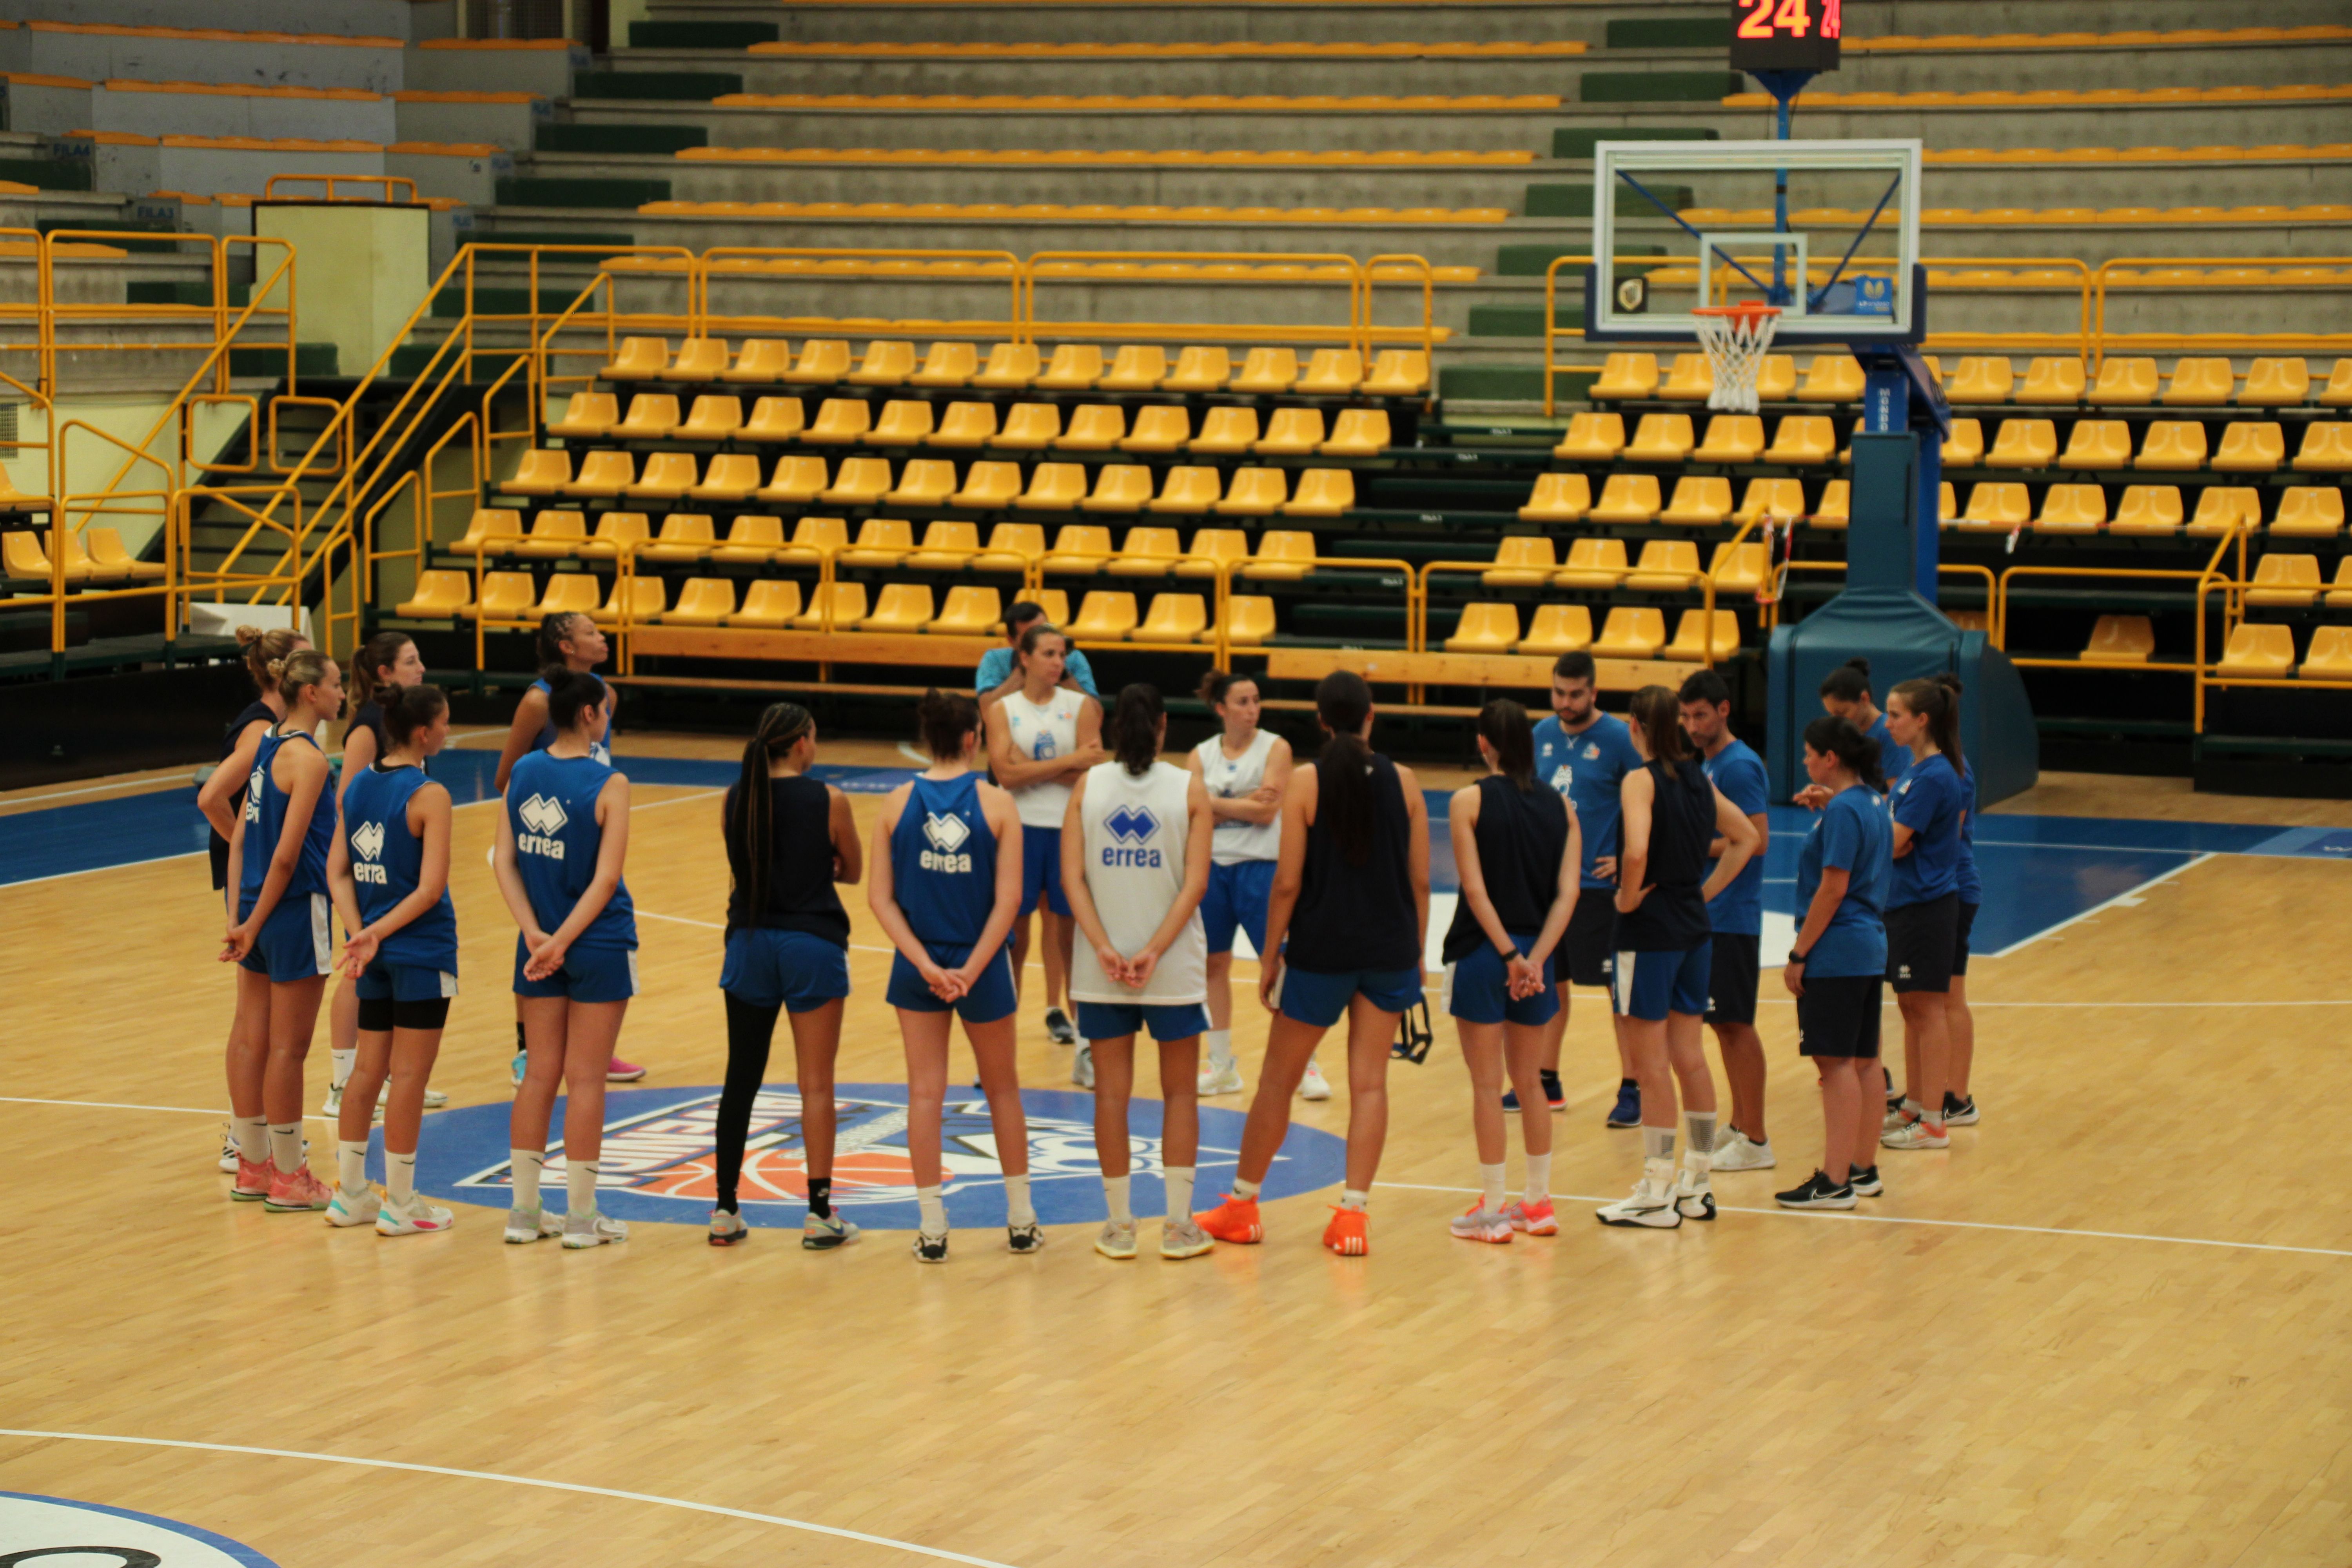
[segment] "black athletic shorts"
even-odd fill
[[[1757,1006],[1759,973],[1760,938],[1758,934],[1717,932],[1713,935],[1713,949],[1706,1023],[1712,1024],[1754,1025]]]
[[[1803,978],[1804,994],[1797,999],[1801,1056],[1870,1059],[1879,1058],[1884,980],[1876,975],[1817,977],[1808,974]]]
[[[1617,912],[1614,907],[1614,889],[1608,888],[1583,888],[1556,953],[1555,972],[1562,981],[1587,986],[1613,987]]]
[[[1968,970],[1973,923],[1979,908],[1979,904],[1960,903],[1958,909],[1957,933],[1952,974],[1956,977],[1966,976]]]
[[[1885,978],[1896,993],[1948,993],[1958,934],[1958,899],[1956,891],[1930,900],[1886,909],[1885,918],[1888,956]]]

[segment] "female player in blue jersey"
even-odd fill
[[[339,1187],[326,1215],[331,1226],[354,1226],[373,1222],[380,1235],[394,1237],[450,1229],[453,1211],[425,1203],[414,1190],[418,1141],[426,1085],[457,985],[457,929],[448,882],[452,806],[448,790],[425,777],[425,763],[445,746],[449,730],[447,700],[436,687],[416,683],[380,690],[383,751],[344,784],[342,826],[330,854],[329,879],[348,938],[342,965],[357,1001],[357,1051],[338,1121]],[[382,1200],[364,1176],[370,1127],[380,1095],[383,1098],[387,1201]]]
[[[1886,912],[1887,977],[1909,1035],[1916,1035],[1917,1060],[1904,1100],[1880,1141],[1893,1150],[1948,1148],[1945,1117],[1950,1065],[1949,987],[1958,944],[1962,832],[1969,805],[1962,779],[1956,693],[1937,679],[1912,679],[1891,690],[1886,712],[1890,735],[1916,759],[1889,795],[1895,870]]]
[[[541,1205],[539,1187],[553,1102],[560,1087],[568,1094],[564,1136],[568,1204],[561,1229],[564,1247],[585,1248],[626,1238],[625,1224],[599,1213],[596,1201],[607,1068],[636,981],[635,910],[623,875],[628,830],[629,781],[597,756],[609,720],[604,682],[585,672],[562,670],[550,679],[549,714],[558,731],[554,744],[520,759],[509,781],[493,858],[500,890],[520,928],[513,982],[528,1044],[528,1070],[511,1111],[510,1153],[514,1194],[504,1238],[521,1245],[558,1231]]]
[[[317,727],[342,712],[343,692],[337,665],[315,650],[301,649],[277,662],[275,671],[286,717],[257,742],[244,804],[231,839],[229,876],[238,893],[237,920],[227,931],[221,959],[240,963],[240,1013],[268,1022],[259,1037],[233,1043],[228,1084],[240,1162],[232,1198],[262,1201],[271,1213],[323,1209],[331,1193],[310,1173],[302,1146],[303,1074],[330,965],[330,913],[326,866],[336,819],[326,760],[316,740]]]
[[[950,1232],[942,1194],[942,1130],[951,1014],[960,1016],[977,1060],[1003,1173],[1010,1249],[1034,1253],[1045,1245],[1029,1192],[1026,1128],[1018,1083],[1014,1032],[1017,994],[1005,943],[1023,897],[1023,828],[1012,795],[972,772],[982,728],[980,704],[970,695],[930,690],[918,707],[920,734],[933,765],[886,797],[874,834],[869,905],[897,950],[885,998],[898,1010],[908,1074],[908,1147],[921,1216],[912,1251],[920,1262],[945,1262]]]
[[[1983,896],[1972,843],[1975,801],[1972,770],[1963,759],[1958,763],[1961,803],[1955,888],[1958,900],[1950,979],[1944,1009],[1949,1048],[1943,1102],[1945,1126],[1974,1125],[1980,1118],[1969,1087],[1974,1055],[1974,1020],[1967,1000],[1966,979],[1973,927]],[[1922,1082],[1919,1030],[1906,1020],[1905,1034],[1906,1089],[1888,1090],[1885,1131],[1900,1131],[1906,1116],[1918,1110],[1912,1087]],[[1956,676],[1945,671],[1928,679],[1949,697],[1955,728],[1962,686]]]

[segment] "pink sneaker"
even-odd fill
[[[1549,1236],[1557,1234],[1559,1228],[1553,1204],[1548,1199],[1533,1207],[1516,1201],[1507,1205],[1503,1213],[1513,1230],[1534,1236]]]
[[[273,1159],[268,1157],[257,1163],[245,1161],[240,1154],[237,1160],[236,1174],[230,1194],[233,1200],[242,1202],[265,1200],[278,1178]]]
[[[646,1070],[644,1067],[627,1062],[616,1057],[609,1062],[606,1077],[609,1083],[629,1083],[642,1080],[646,1075]]]
[[[290,1173],[278,1174],[270,1184],[264,1204],[266,1210],[274,1213],[320,1211],[329,1208],[333,1197],[331,1190],[319,1181],[305,1163]]]

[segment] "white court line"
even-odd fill
[[[0,1096],[0,1103],[102,1109],[116,1109],[232,1118],[235,1112],[228,1110],[75,1100]],[[303,1120],[333,1123],[340,1119],[318,1113],[306,1113]]]
[[[2121,904],[2126,899],[2136,899],[2147,889],[2168,880],[2218,857],[2212,852],[2204,852],[2116,894],[2104,901],[2000,950],[1981,955],[1992,959],[2004,958]]]
[[[772,1525],[866,1543],[977,1568],[1012,1568],[992,1560],[837,1527],[701,1502],[584,1484],[417,1463],[234,1445],[98,1434],[0,1428],[0,1436],[127,1445],[288,1459],[495,1482],[568,1493],[614,1499]]]
[[[157,791],[188,786],[190,780],[183,775],[163,778],[124,781],[110,784],[52,792],[36,795],[20,796],[0,802],[0,808],[122,790],[138,790]]]
[[[1869,1224],[1907,1225],[2095,1238],[2130,1240],[2272,1252],[2352,1258],[2352,1250],[2241,1242],[2217,1239],[1914,1217],[1846,1212],[1739,1207],[1717,1204],[1719,1211],[1810,1219],[1841,1220]],[[1478,1194],[1482,1189],[1375,1181],[1375,1186],[1454,1194]],[[1622,1201],[1617,1198],[1553,1194],[1554,1202],[1608,1204]]]

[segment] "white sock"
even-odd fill
[[[1528,1154],[1523,1203],[1531,1207],[1549,1201],[1551,1153]]]
[[[1232,1196],[1244,1201],[1253,1201],[1256,1199],[1261,1190],[1261,1184],[1242,1179],[1236,1176],[1232,1185]]]
[[[1482,1184],[1482,1208],[1487,1213],[1499,1213],[1506,1204],[1507,1163],[1486,1164],[1482,1163],[1479,1167]]]
[[[1030,1178],[1025,1174],[1008,1175],[1003,1178],[1006,1196],[1006,1222],[1009,1226],[1029,1226],[1037,1223],[1030,1191]]]
[[[1203,1037],[1207,1050],[1209,1062],[1213,1066],[1222,1067],[1234,1062],[1231,1029],[1227,1028],[1205,1031]]]
[[[1344,1187],[1339,1207],[1361,1212],[1368,1209],[1368,1194],[1360,1190]]]
[[[1684,1163],[1685,1170],[1703,1178],[1710,1172],[1717,1118],[1715,1113],[1685,1112],[1685,1138]]]
[[[355,1194],[365,1184],[364,1163],[369,1145],[364,1142],[338,1141],[338,1158],[339,1184],[343,1191]]]
[[[271,1157],[266,1117],[232,1117],[233,1134],[242,1160],[253,1164],[261,1164]]]
[[[596,1211],[596,1191],[602,1165],[595,1162],[568,1161],[566,1173],[567,1211],[572,1217]]]
[[[1108,1209],[1108,1217],[1112,1223],[1131,1226],[1134,1222],[1130,1193],[1132,1176],[1105,1177],[1103,1181]]]
[[[331,1087],[338,1091],[341,1090],[348,1082],[352,1072],[356,1056],[356,1048],[349,1049],[331,1049]]]
[[[271,1155],[279,1174],[289,1174],[303,1168],[304,1161],[301,1141],[301,1123],[298,1121],[286,1124],[269,1124],[268,1131]]]
[[[949,1227],[940,1186],[933,1185],[917,1188],[919,1214],[919,1233],[936,1237],[947,1234]]]
[[[386,1162],[387,1186],[391,1201],[395,1205],[405,1205],[415,1196],[415,1176],[417,1156],[414,1152],[404,1154],[387,1152]]]
[[[1171,1167],[1163,1169],[1163,1181],[1166,1195],[1166,1211],[1169,1220],[1189,1219],[1196,1177],[1196,1167]]]
[[[512,1207],[520,1210],[535,1210],[541,1206],[541,1180],[546,1156],[541,1150],[510,1149],[510,1173],[513,1194]]]

